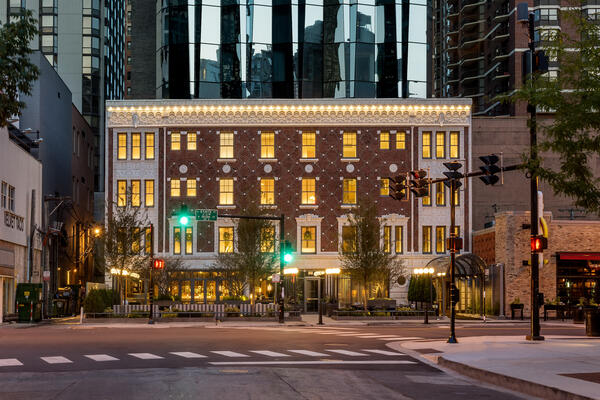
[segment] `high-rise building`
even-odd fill
[[[320,2],[281,0],[192,1],[188,0],[166,0],[159,2],[156,11],[157,28],[136,17],[149,11],[143,0],[132,0],[131,55],[131,98],[149,98],[142,89],[149,81],[137,78],[148,72],[149,61],[135,56],[139,43],[145,44],[156,35],[155,97],[177,99],[204,98],[362,98],[427,97],[431,74],[428,39],[431,10],[426,0],[401,1],[385,0],[361,0],[351,1],[327,0]]]
[[[90,126],[94,134],[95,150],[94,158],[95,174],[95,191],[102,191],[104,182],[103,161],[104,101],[108,99],[122,99],[124,90],[124,70],[125,0],[84,0],[77,2],[66,0],[43,0],[37,1],[15,0],[0,0],[0,22],[5,22],[12,18],[18,18],[23,9],[30,9],[39,23],[39,36],[32,41],[31,47],[42,52],[72,93],[72,101]]]

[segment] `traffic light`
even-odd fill
[[[548,243],[548,242],[547,238],[540,235],[536,236],[531,237],[531,251],[534,253],[542,253],[544,249],[547,249]]]
[[[485,175],[478,177],[487,185],[493,185],[499,181],[499,177],[495,174],[502,170],[499,166],[495,165],[499,160],[499,157],[494,154],[490,154],[492,155],[478,157],[485,165],[480,167],[480,169]]]
[[[421,170],[411,171],[410,174],[414,177],[410,181],[410,191],[415,194],[416,197],[424,197],[429,195],[429,182],[426,178],[428,172],[422,169]]]
[[[406,199],[406,180],[403,176],[399,176],[395,178],[388,178],[389,182],[389,195],[392,199],[400,201]]]
[[[454,285],[452,285],[450,289],[450,295],[451,301],[454,306],[459,302],[460,298],[460,292],[458,288]]]
[[[450,179],[454,180],[455,184],[454,188],[456,189],[463,185],[460,181],[464,176],[461,172],[458,172],[458,169],[462,168],[462,164],[456,161],[454,162],[447,162],[442,164],[449,170],[442,173]],[[444,183],[447,187],[451,187],[451,181],[445,181]]]
[[[283,260],[285,264],[290,264],[293,260],[293,250],[291,244],[288,240],[286,240],[282,243],[283,251]]]
[[[154,259],[153,264],[153,269],[164,269],[164,260],[162,259]]]
[[[176,213],[178,217],[178,221],[181,226],[185,226],[189,224],[191,219],[191,214],[187,206],[184,203]]]

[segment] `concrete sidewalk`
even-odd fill
[[[459,338],[459,344],[449,344],[444,341],[428,340],[387,343],[389,347],[432,362],[470,377],[533,396],[545,399],[575,399],[579,400],[600,399],[600,338],[595,338],[560,336],[546,336],[546,341],[534,342],[526,341],[523,336],[487,336]]]

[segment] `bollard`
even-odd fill
[[[33,302],[30,302],[30,323],[34,322],[33,321]]]
[[[84,313],[84,309],[82,306],[80,309],[80,324],[83,324]]]

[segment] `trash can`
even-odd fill
[[[17,286],[16,297],[18,318],[18,322],[39,322],[42,318],[42,284],[24,283],[19,283]]]

